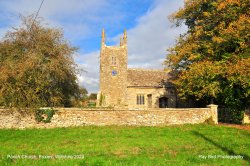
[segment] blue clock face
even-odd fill
[[[116,76],[117,75],[117,71],[116,70],[112,70],[112,76]]]

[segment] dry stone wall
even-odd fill
[[[53,117],[50,123],[36,122],[35,117],[33,113],[27,113],[25,114],[10,110],[0,110],[0,128],[17,128],[21,129],[28,128],[48,128],[61,127],[80,126],[93,125],[97,126],[114,125],[141,126],[162,126],[180,124],[193,124],[202,123],[209,119],[216,123],[218,122],[217,115],[217,111],[210,107],[211,108],[203,108],[181,109],[165,109],[143,110],[86,110],[70,108],[71,109],[56,109],[58,110]]]

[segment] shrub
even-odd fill
[[[36,110],[35,114],[35,118],[37,122],[42,122],[47,123],[51,122],[51,120],[54,114],[55,114],[55,110],[54,110],[50,108],[46,109],[40,109]],[[46,116],[46,120],[45,118],[44,116]]]
[[[218,118],[219,122],[230,123],[241,124],[244,116],[244,111],[242,109],[226,108],[219,108],[218,111]]]

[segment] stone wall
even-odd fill
[[[214,123],[218,123],[216,106],[210,104],[209,108],[201,108],[179,109],[171,109],[169,108],[165,109],[143,110],[137,111],[139,110],[86,110],[70,108],[70,109],[63,108],[59,109],[53,117],[50,123],[36,122],[34,114],[30,113],[26,114],[20,113],[16,111],[10,110],[0,110],[0,128],[17,128],[21,129],[26,128],[48,128],[61,127],[80,126],[93,125],[97,126],[114,125],[141,126],[160,126],[180,124],[193,124],[202,123],[209,119],[214,121]]]
[[[175,108],[176,106],[176,95],[174,94],[172,94],[164,88],[154,88],[150,87],[146,88],[135,87],[131,87],[127,89],[127,94],[128,108],[131,109],[145,109],[150,108],[149,103],[148,95],[151,94],[151,108],[159,108],[159,98],[162,97],[167,97],[168,99],[168,108]],[[138,105],[137,102],[137,95],[140,94],[144,95],[144,102],[146,102],[142,105]]]
[[[104,107],[115,106],[126,107],[127,104],[126,99],[127,77],[127,55],[126,34],[124,34],[124,40],[121,44],[120,46],[106,46],[105,43],[105,34],[103,34],[103,37],[100,54],[100,91],[98,94],[98,100],[97,105],[100,106],[106,106]],[[100,102],[100,98],[102,98],[102,102]]]
[[[246,124],[250,124],[250,108],[246,109],[244,113],[243,122],[241,123]]]

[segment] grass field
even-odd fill
[[[93,165],[184,165],[250,165],[250,131],[243,130],[218,126],[201,124],[203,125],[190,125],[163,127],[122,127],[116,126],[96,127],[92,126],[72,128],[40,129],[14,130],[0,130],[0,165]],[[240,155],[244,158],[238,158],[230,159],[226,157],[235,157]]]

